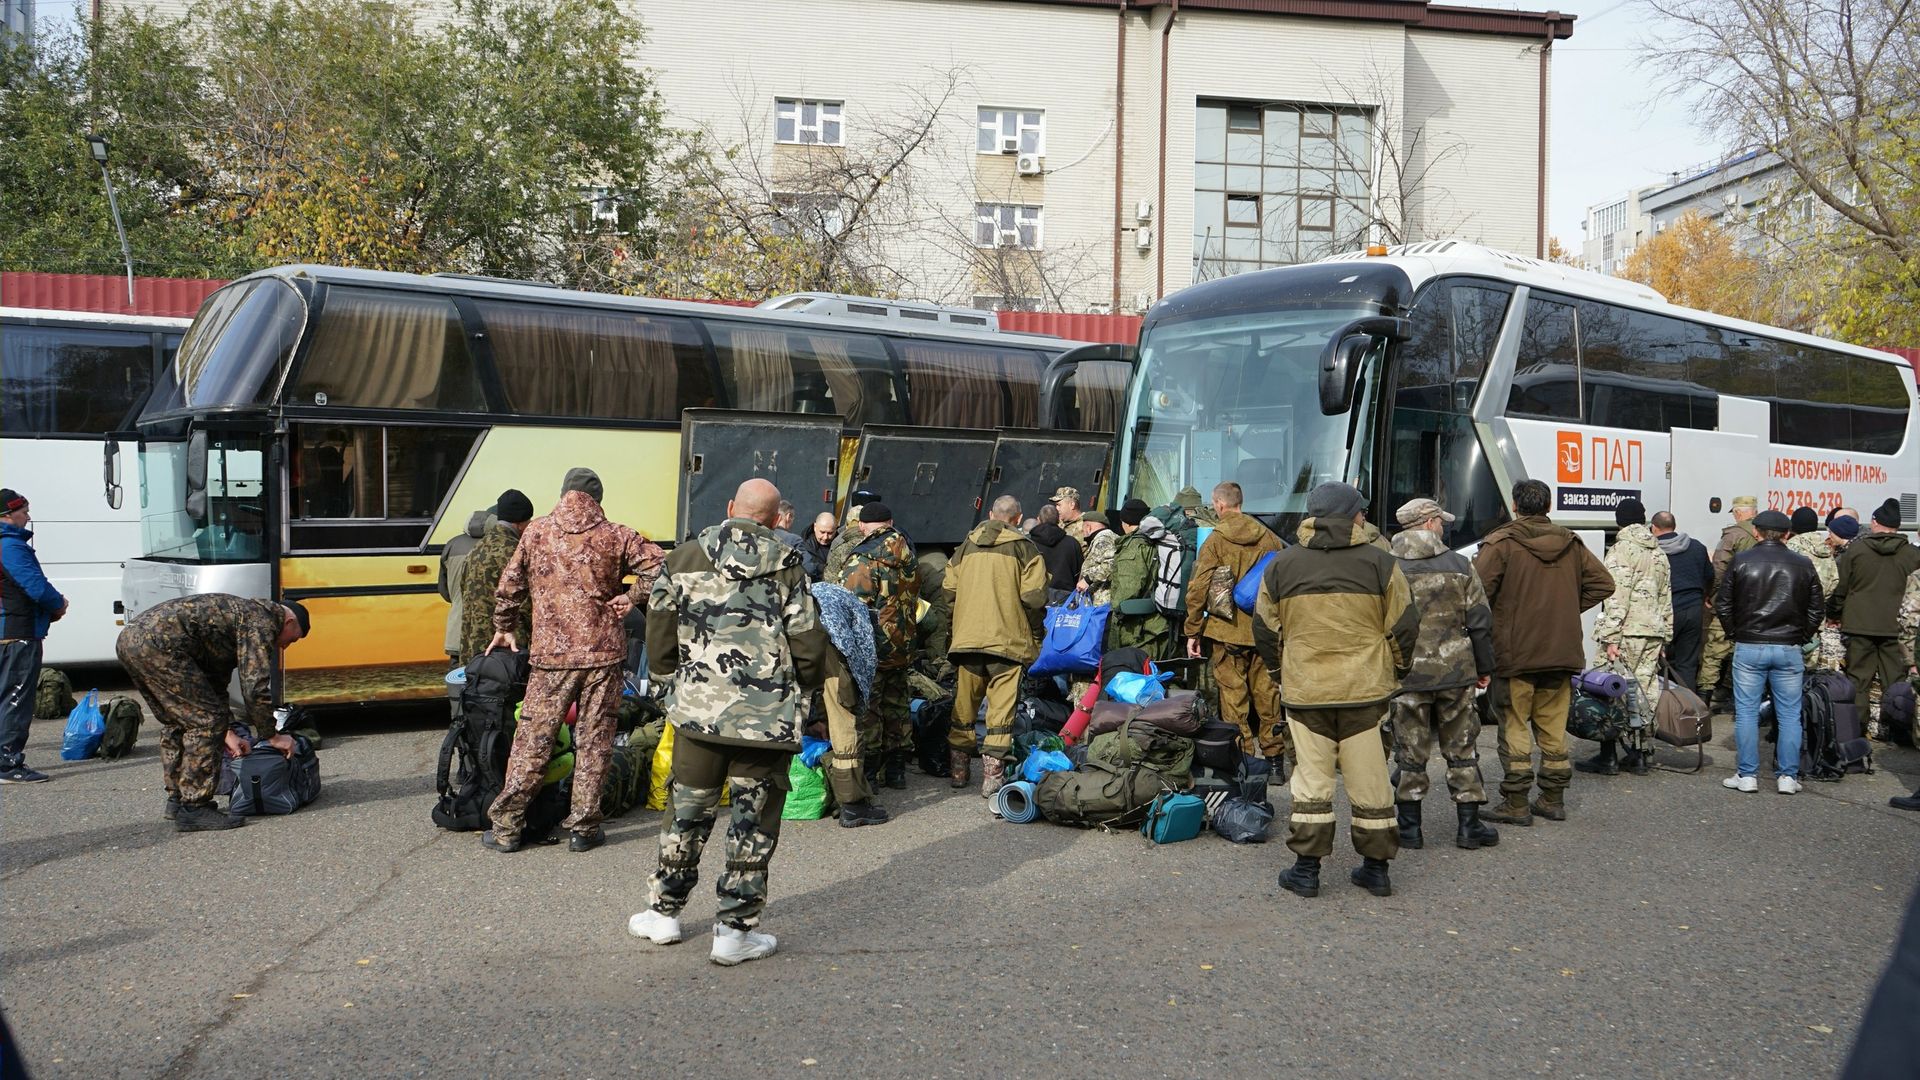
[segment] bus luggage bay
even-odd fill
[[[445,603],[437,592],[438,552],[505,488],[520,487],[544,513],[569,466],[591,466],[605,479],[607,514],[665,543],[677,537],[684,514],[682,420],[733,412],[750,428],[771,413],[793,415],[797,432],[826,426],[840,432],[840,461],[817,463],[826,482],[791,494],[805,522],[845,491],[861,429],[985,432],[1053,427],[1111,432],[1121,411],[1127,365],[1082,363],[1043,407],[1042,383],[1052,361],[1078,343],[911,318],[873,319],[639,299],[494,280],[294,266],[253,273],[207,299],[139,421],[141,557],[127,564],[123,590],[129,615],[172,596],[211,591],[302,600],[313,613],[313,636],[287,654],[282,698],[311,705],[443,696]],[[738,439],[715,441],[739,456],[758,452]],[[1109,452],[1104,433],[1090,466],[1097,471]],[[708,474],[741,466],[740,460],[708,462]],[[968,485],[952,482],[952,498],[968,498]]]
[[[1909,529],[1916,522],[1920,443],[1913,436],[1915,385],[1910,365],[1894,355],[1678,307],[1635,283],[1452,241],[1437,241],[1233,276],[1193,286],[1154,306],[1143,325],[1138,368],[1116,447],[1114,496],[1160,503],[1186,483],[1204,492],[1223,479],[1242,484],[1247,507],[1291,537],[1313,486],[1332,479],[1351,482],[1370,498],[1369,519],[1391,529],[1394,509],[1414,496],[1434,497],[1458,517],[1447,534],[1454,548],[1470,547],[1509,517],[1508,492],[1517,479],[1538,478],[1554,488],[1553,519],[1573,529],[1612,529],[1614,505],[1628,497],[1673,510],[1683,531],[1716,536],[1737,495],[1756,495],[1767,509],[1856,507],[1863,515],[1892,497]]]

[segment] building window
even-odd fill
[[[1372,131],[1369,114],[1363,110],[1313,105],[1201,101],[1197,113],[1193,255],[1196,281],[1261,268],[1309,261],[1365,244],[1371,217],[1370,179]]]
[[[846,221],[840,198],[830,194],[778,192],[772,195],[772,207],[776,215],[770,229],[775,235],[805,237],[822,240],[838,237],[845,227]]]
[[[1023,154],[1045,154],[1044,111],[981,107],[978,111],[977,151],[984,154],[1018,153]]]
[[[976,245],[983,248],[1009,247],[1027,250],[1038,250],[1043,246],[1042,207],[1021,205],[981,203],[976,205]]]
[[[776,142],[784,144],[815,144],[833,146],[844,145],[843,103],[786,98],[776,99]]]

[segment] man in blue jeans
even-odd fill
[[[1755,546],[1734,556],[1714,596],[1715,615],[1732,644],[1737,773],[1723,781],[1723,786],[1746,794],[1758,791],[1759,743],[1758,714],[1763,694],[1770,690],[1778,725],[1776,772],[1778,793],[1790,795],[1802,790],[1798,775],[1802,733],[1801,714],[1804,668],[1801,646],[1816,635],[1825,615],[1824,599],[1816,570],[1809,559],[1788,549],[1783,542],[1792,523],[1779,511],[1766,511],[1751,521],[1759,539]]]
[[[25,765],[24,750],[33,717],[44,642],[50,623],[66,615],[67,601],[45,577],[31,543],[29,500],[10,488],[0,488],[0,784],[45,782],[49,777]]]

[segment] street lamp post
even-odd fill
[[[131,308],[135,301],[133,264],[125,231],[117,207],[117,199],[107,166],[110,145],[104,137],[93,134],[85,136],[92,157],[100,166],[108,197],[111,215],[117,232],[126,268],[128,303]]]

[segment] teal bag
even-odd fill
[[[1205,801],[1201,797],[1185,793],[1164,792],[1153,800],[1149,807],[1146,820],[1142,827],[1142,834],[1155,844],[1165,844],[1194,839],[1202,830],[1205,814]]]
[[[782,820],[815,820],[826,816],[830,800],[824,769],[820,766],[808,767],[796,755],[791,762],[789,769],[790,788],[781,815]]]

